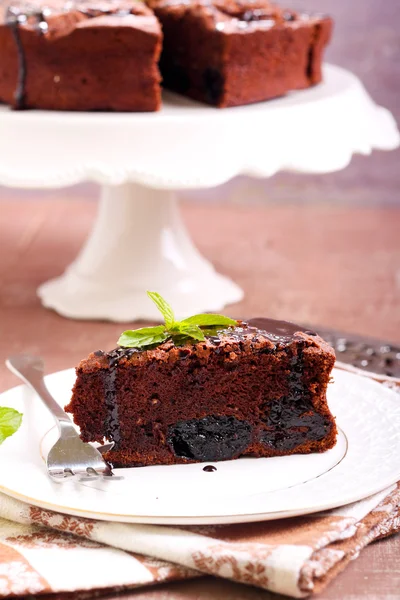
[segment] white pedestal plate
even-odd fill
[[[396,125],[389,111],[374,104],[357,78],[342,68],[326,65],[324,83],[317,87],[265,103],[225,110],[211,108],[165,92],[163,109],[158,113],[65,113],[36,111],[16,112],[0,107],[0,183],[10,186],[43,188],[60,187],[90,180],[102,185],[99,213],[93,229],[80,254],[63,275],[42,285],[38,291],[44,305],[72,318],[98,318],[120,321],[159,318],[145,294],[146,289],[157,290],[170,301],[179,317],[197,312],[221,310],[225,305],[241,300],[243,292],[236,284],[214,270],[193,245],[180,218],[174,190],[213,187],[241,174],[266,178],[281,170],[314,173],[332,172],[346,167],[354,153],[369,154],[373,149],[390,150],[399,146],[400,140]]]

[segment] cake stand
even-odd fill
[[[37,111],[14,112],[5,107],[0,109],[0,184],[29,188],[62,187],[90,180],[102,185],[99,210],[93,229],[79,255],[61,276],[41,285],[38,292],[43,304],[68,317],[120,321],[160,318],[144,293],[148,289],[159,291],[174,307],[178,317],[205,311],[219,311],[226,305],[240,300],[244,294],[236,284],[217,272],[194,246],[181,220],[175,190],[215,187],[242,173],[254,177],[269,177],[281,170],[309,173],[327,173],[347,167],[354,153],[369,154],[373,149],[390,150],[399,146],[400,140],[396,125],[389,111],[374,104],[357,78],[340,67],[326,65],[324,84],[269,102],[223,110],[215,109],[170,93],[165,93],[163,108],[159,113],[68,113]]]

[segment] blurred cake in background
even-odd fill
[[[218,107],[237,106],[261,101],[281,96],[292,90],[304,89],[320,82],[322,78],[321,66],[323,51],[330,39],[333,21],[328,17],[306,15],[283,9],[264,0],[195,0],[191,2],[184,0],[149,0],[162,25],[164,40],[160,65],[165,87]]]
[[[0,7],[0,85],[0,101],[19,109],[29,108],[72,110],[154,111],[160,108],[161,102],[160,76],[158,67],[162,38],[161,28],[158,21],[150,9],[137,0],[75,0],[71,2],[53,0],[49,2],[12,0]]]
[[[155,111],[161,107],[161,73],[165,87],[198,100],[220,107],[237,106],[275,98],[293,90],[303,89],[319,83],[322,78],[321,66],[323,51],[331,36],[332,22],[329,17],[299,13],[277,7],[265,0],[148,0],[147,4],[134,0],[8,0],[0,6],[0,101],[18,109],[31,108],[65,110]]]

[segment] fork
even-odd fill
[[[9,357],[6,361],[6,366],[36,392],[56,421],[60,436],[58,440],[48,453],[46,463],[49,476],[54,480],[59,482],[77,475],[79,479],[86,480],[96,478],[113,476],[112,469],[103,458],[99,450],[81,440],[70,419],[49,392],[44,381],[44,361],[40,358],[28,354]],[[110,449],[111,445],[105,445],[102,450]]]

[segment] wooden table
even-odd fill
[[[224,272],[237,281],[246,291],[246,300],[228,310],[232,316],[263,315],[325,325],[400,342],[400,206],[351,207],[309,203],[301,206],[297,204],[244,206],[188,203],[183,207],[186,222],[200,250]],[[4,192],[0,198],[0,365],[8,354],[23,351],[39,353],[45,357],[49,372],[73,366],[92,349],[112,348],[124,326],[108,323],[69,321],[41,307],[35,289],[43,281],[60,273],[76,254],[90,227],[96,208],[95,202],[76,196],[67,200],[58,196],[56,201],[48,195],[43,201],[38,193],[28,200]],[[392,600],[400,598],[400,536],[370,546],[321,596],[321,600]],[[262,591],[210,578],[206,578],[128,594],[136,600],[259,600],[277,597]],[[18,382],[1,366],[0,392]]]

